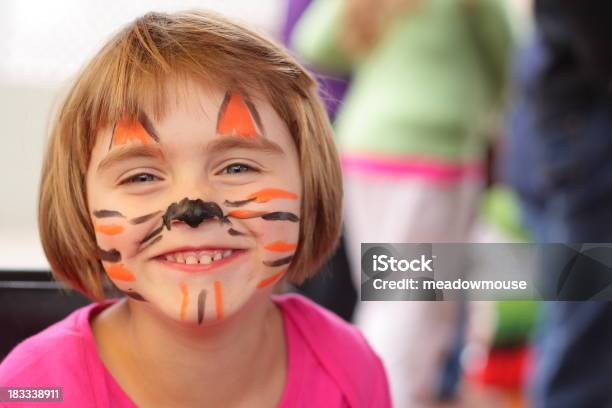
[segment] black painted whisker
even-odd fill
[[[101,260],[103,261],[115,263],[113,262],[119,262],[121,259],[121,255],[119,251],[115,249],[105,250],[99,247],[98,248],[98,254]]]
[[[198,308],[197,313],[198,311],[198,324],[201,324],[203,320],[205,313],[205,305],[206,297],[207,293],[206,290],[201,290],[199,293],[197,298]]]
[[[227,232],[230,234],[228,235],[237,236],[245,236],[246,234],[240,231],[233,229],[234,228],[229,228]]]
[[[159,143],[159,137],[152,123],[148,117],[144,112],[142,112],[138,115],[138,119],[140,123],[147,132],[151,138],[152,138],[156,141],[155,142]]]
[[[162,225],[143,238],[140,243],[141,245],[145,243],[149,240],[151,239],[162,232],[164,226]]]
[[[224,201],[224,205],[231,207],[239,207],[247,204],[255,200],[255,198],[253,198],[249,199],[236,201],[232,201],[226,200]]]
[[[262,215],[261,218],[266,220],[277,221],[277,220],[284,221],[288,221],[295,222],[299,221],[299,217],[296,215],[292,213],[288,212],[270,212],[272,213],[267,213]]]
[[[124,215],[118,211],[113,210],[101,209],[103,210],[99,210],[93,211],[93,215],[97,218],[105,218],[116,217],[120,217],[124,218]]]
[[[116,121],[113,125],[112,133],[111,135],[111,139],[110,141],[108,151],[109,149],[109,152],[112,147],[115,135],[115,134],[117,123]]]
[[[293,255],[291,255],[277,260],[271,261],[263,261],[264,265],[272,267],[280,266],[288,264],[292,261],[293,257]]]
[[[151,219],[162,212],[160,209],[159,211],[158,211],[134,218],[130,220],[130,223],[135,225],[143,223]]]
[[[127,291],[125,291],[121,290],[122,293],[131,298],[136,300],[141,301],[147,302],[147,300],[139,293],[130,289]]]
[[[162,235],[158,235],[158,236],[154,238],[146,244],[143,247],[142,245],[140,250],[142,251],[156,243],[162,239],[163,237]]]

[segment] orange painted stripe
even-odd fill
[[[113,139],[113,145],[121,145],[133,140],[139,141],[146,145],[155,141],[152,138],[139,121],[125,118],[117,122]]]
[[[257,217],[262,215],[266,213],[261,211],[239,210],[235,210],[228,213],[229,218],[230,217],[242,219]]]
[[[106,235],[115,235],[120,233],[124,231],[124,227],[120,225],[114,224],[109,224],[105,225],[96,225],[95,227],[95,231],[99,232]]]
[[[180,318],[181,320],[185,320],[187,309],[189,302],[189,295],[187,286],[184,282],[180,284],[180,288],[182,296],[181,306],[180,311]]]
[[[264,246],[265,249],[276,252],[286,252],[291,251],[296,249],[297,245],[297,244],[293,243],[289,243],[284,241],[279,240],[271,243]]]
[[[235,135],[249,137],[253,137],[257,135],[257,130],[254,123],[248,108],[244,100],[240,94],[236,93],[232,93],[229,97],[229,101],[225,107],[225,111],[222,113],[217,126],[217,133],[224,135]]]
[[[222,293],[221,282],[217,280],[217,281],[214,282],[215,298],[216,312],[216,316],[217,320],[220,320],[223,316],[223,310]]]
[[[115,265],[105,266],[105,269],[108,275],[111,279],[122,281],[135,281],[135,276],[130,271],[121,264]]]
[[[269,277],[262,280],[257,284],[257,288],[263,288],[272,284],[276,283],[282,276],[286,271],[287,270],[283,270]]]
[[[296,194],[285,190],[273,188],[267,188],[256,192],[247,197],[251,199],[255,198],[255,202],[259,203],[263,203],[267,202],[272,199],[282,198],[291,199],[297,199],[298,197]]]

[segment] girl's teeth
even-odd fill
[[[220,250],[213,253],[203,253],[187,252],[177,253],[165,255],[165,260],[172,262],[182,263],[191,265],[196,264],[209,264],[214,261],[218,261],[226,257],[229,257],[232,253],[232,249],[220,251]]]

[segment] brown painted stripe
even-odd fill
[[[264,132],[263,124],[262,122],[259,113],[254,105],[248,98],[244,98],[244,101],[252,116],[260,130],[263,136]]]
[[[263,261],[263,262],[266,266],[275,267],[284,265],[288,264],[292,261],[293,257],[293,253],[292,255],[277,260],[271,261]]]
[[[141,301],[147,302],[147,300],[140,294],[139,293],[132,290],[127,290],[129,291],[122,291],[125,295],[131,298],[136,300]]]
[[[242,236],[247,235],[244,233],[239,231],[232,228],[229,228],[228,231],[229,234],[233,236]]]
[[[250,199],[235,201],[233,201],[225,200],[224,203],[226,206],[233,207],[239,207],[247,204],[255,200],[256,199],[252,198]]]
[[[143,127],[149,135],[152,138],[157,142],[159,143],[159,137],[152,123],[148,117],[144,112],[141,112],[138,117],[139,121]]]
[[[143,240],[139,243],[142,244],[146,243],[146,242],[162,232],[163,228],[163,225],[162,225],[143,238]]]
[[[97,210],[93,212],[93,215],[97,218],[121,217],[124,218],[124,215],[119,212],[120,211],[101,209],[103,210]]]
[[[140,251],[142,251],[156,243],[162,239],[164,237],[161,235],[159,235],[152,240],[145,244],[146,245],[141,246]]]
[[[272,213],[268,213],[261,216],[262,219],[273,221],[288,221],[295,222],[299,221],[299,217],[292,213],[288,212],[270,212]]]
[[[143,223],[149,220],[162,212],[162,210],[151,213],[138,217],[134,218],[130,220],[130,223],[135,225]]]
[[[221,104],[217,115],[217,124],[216,129],[218,129],[219,125],[222,120],[224,114],[230,99],[231,93],[230,91],[227,91]]]
[[[117,122],[116,121],[113,125],[113,126],[110,143],[109,146],[109,150],[108,148],[109,152],[114,143],[114,138],[116,130],[117,124]]]
[[[207,293],[206,290],[201,290],[198,295],[197,301],[198,303],[198,324],[201,324],[203,320],[205,313],[205,307],[206,297]]]
[[[103,261],[115,263],[113,262],[119,262],[121,259],[121,255],[119,251],[115,249],[105,250],[99,247],[98,248],[98,254],[99,258]]]

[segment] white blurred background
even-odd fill
[[[0,270],[31,270],[48,268],[39,242],[36,221],[36,209],[39,175],[48,127],[55,105],[80,68],[112,34],[126,23],[149,11],[170,11],[193,8],[211,9],[241,20],[248,25],[277,37],[285,13],[283,0],[240,0],[146,1],[142,0],[122,1],[67,0],[50,2],[27,0],[3,0],[0,4],[0,160]]]

